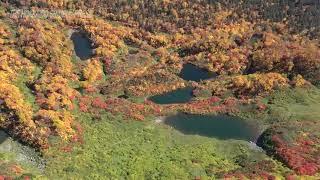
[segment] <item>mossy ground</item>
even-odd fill
[[[306,89],[299,88],[295,89],[288,89],[288,90],[275,93],[272,97],[268,98],[270,109],[271,114],[276,112],[282,114],[283,118],[290,120],[290,119],[301,120],[320,120],[320,92],[319,88],[313,87],[314,88]]]
[[[107,115],[100,121],[95,121],[91,119],[89,115],[81,114],[79,116],[85,129],[84,140],[84,144],[74,147],[73,151],[69,153],[62,152],[53,148],[48,153],[51,158],[48,163],[46,170],[46,175],[50,178],[71,178],[97,179],[107,177],[112,179],[116,178],[145,179],[190,179],[198,176],[210,178],[216,178],[213,174],[218,175],[231,170],[239,168],[239,166],[235,161],[236,157],[242,154],[247,154],[247,161],[258,161],[262,159],[269,159],[266,155],[260,152],[250,149],[247,142],[234,140],[224,141],[205,137],[184,135],[167,126],[155,123],[151,120],[147,122],[125,122],[119,117],[114,117]],[[214,174],[206,173],[210,171]]]

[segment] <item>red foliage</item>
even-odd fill
[[[294,169],[298,174],[303,175],[313,175],[317,173],[319,169],[318,165],[314,163],[307,163],[303,165]]]
[[[46,103],[46,99],[44,95],[45,94],[39,93],[37,93],[36,96],[36,102],[38,105],[42,105],[42,104]]]
[[[224,176],[224,179],[227,180],[231,180],[235,178],[239,180],[243,180],[246,179],[245,175],[240,173],[236,173],[232,174],[229,174]]]
[[[152,105],[155,104],[151,101],[147,99],[143,102],[147,105]]]
[[[228,98],[224,100],[223,104],[229,107],[233,107],[237,105],[237,99],[233,98]]]
[[[320,166],[317,163],[317,159],[316,159],[308,154],[312,154],[312,145],[315,143],[310,140],[306,140],[301,138],[301,137],[296,141],[295,146],[288,146],[279,136],[275,135],[272,136],[272,141],[273,141],[276,147],[275,149],[278,156],[292,169],[297,173],[300,175],[315,175],[320,170]]]
[[[257,104],[258,108],[259,111],[263,111],[267,109],[267,106],[266,105],[262,103],[259,103]]]
[[[224,106],[214,106],[210,109],[215,112],[220,112],[224,111],[225,107],[224,109]]]
[[[132,118],[139,121],[144,121],[144,119],[145,119],[143,115],[135,113],[129,113],[129,118]]]
[[[87,93],[94,93],[98,92],[98,88],[94,86],[89,86],[87,87],[83,90]]]
[[[228,174],[224,175],[224,179],[227,180],[237,179],[241,180],[248,179],[256,179],[271,180],[275,180],[275,177],[274,176],[269,174],[265,172],[257,173],[258,174],[248,173],[235,172],[237,173]]]
[[[62,151],[67,153],[72,152],[73,148],[72,146],[68,145],[66,146],[61,148],[61,152]]]
[[[74,94],[70,96],[69,97],[70,100],[74,100],[76,97],[76,95]]]
[[[112,61],[110,57],[109,59],[108,57],[104,59],[103,62],[104,67],[106,71],[109,71]]]
[[[212,96],[214,97],[209,98],[210,103],[216,103],[221,101],[222,100],[218,97],[216,96]]]
[[[293,174],[290,174],[286,176],[286,180],[295,180],[296,178],[297,177]]]
[[[274,163],[270,161],[266,160],[263,161],[257,162],[247,164],[245,167],[237,169],[237,170],[229,172],[228,174],[224,175],[224,178],[227,179],[256,179],[273,180],[276,178],[272,175],[270,173],[274,167]]]
[[[93,98],[92,105],[93,107],[102,109],[106,109],[107,107],[106,101],[105,103],[102,99],[101,101],[101,98],[95,98],[94,100]]]
[[[71,141],[72,142],[76,143],[77,142],[81,144],[85,143],[84,142],[83,137],[83,131],[84,131],[80,124],[76,123],[78,124],[73,125],[75,126],[74,128],[76,131],[76,133],[72,136]]]
[[[193,179],[197,180],[201,180],[201,176],[197,176]]]
[[[84,112],[88,112],[88,106],[85,104],[81,102],[79,104],[80,111]]]
[[[80,111],[84,112],[88,112],[89,105],[90,107],[92,103],[92,102],[91,98],[87,96],[83,96],[79,98],[79,107]]]

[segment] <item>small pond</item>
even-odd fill
[[[160,104],[169,104],[182,103],[186,103],[190,101],[193,97],[193,88],[191,87],[187,87],[185,88],[178,89],[164,94],[163,94],[150,97],[149,100],[155,103]]]
[[[204,80],[214,78],[218,75],[217,74],[212,72],[207,71],[206,69],[200,68],[190,63],[188,63],[183,65],[183,69],[181,71],[179,75],[182,79],[189,81],[201,82],[199,81]]]
[[[37,152],[32,148],[28,146],[24,145],[8,136],[5,132],[0,129],[0,153],[9,154],[14,157],[14,159],[16,162],[31,166],[38,169],[39,171],[43,171],[45,167],[45,160],[41,157],[40,153]]]
[[[74,31],[71,36],[71,40],[73,41],[74,47],[75,52],[78,57],[82,60],[86,60],[92,57],[93,55],[93,51],[91,46],[91,42],[89,38],[88,38],[86,34],[78,31]]]
[[[248,124],[247,122],[237,117],[230,116],[224,115],[194,115],[182,113],[178,113],[178,114],[171,116],[166,117],[163,122],[168,125],[185,134],[190,135],[198,135],[220,139],[225,140],[231,139],[242,140],[250,141],[255,142],[259,134],[258,128]]]

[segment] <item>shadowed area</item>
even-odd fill
[[[0,129],[0,145],[5,141],[7,140],[9,136],[3,131]]]

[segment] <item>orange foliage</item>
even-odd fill
[[[72,109],[73,107],[72,97],[78,95],[78,93],[72,88],[68,86],[68,80],[60,75],[57,75],[52,77],[43,75],[41,79],[38,81],[40,82],[35,85],[35,88],[38,94],[38,98],[37,96],[38,101],[43,108],[46,109],[56,110],[60,108],[65,108]],[[44,97],[44,94],[46,98],[42,98]]]
[[[10,35],[11,37],[11,33],[7,25],[1,21],[0,22],[0,45],[3,45],[6,44],[9,40]]]
[[[24,18],[19,20],[20,25],[19,34],[19,43],[25,56],[43,67],[42,76],[35,82],[35,89],[37,94],[36,101],[40,106],[41,108],[37,114],[37,116],[43,119],[48,119],[55,129],[58,134],[65,139],[72,133],[71,124],[73,120],[73,115],[68,110],[73,109],[73,98],[79,94],[74,89],[69,86],[69,81],[72,80],[76,81],[77,77],[73,72],[73,65],[71,61],[71,57],[72,53],[70,44],[67,43],[67,37],[60,28],[46,21],[37,19]]]

